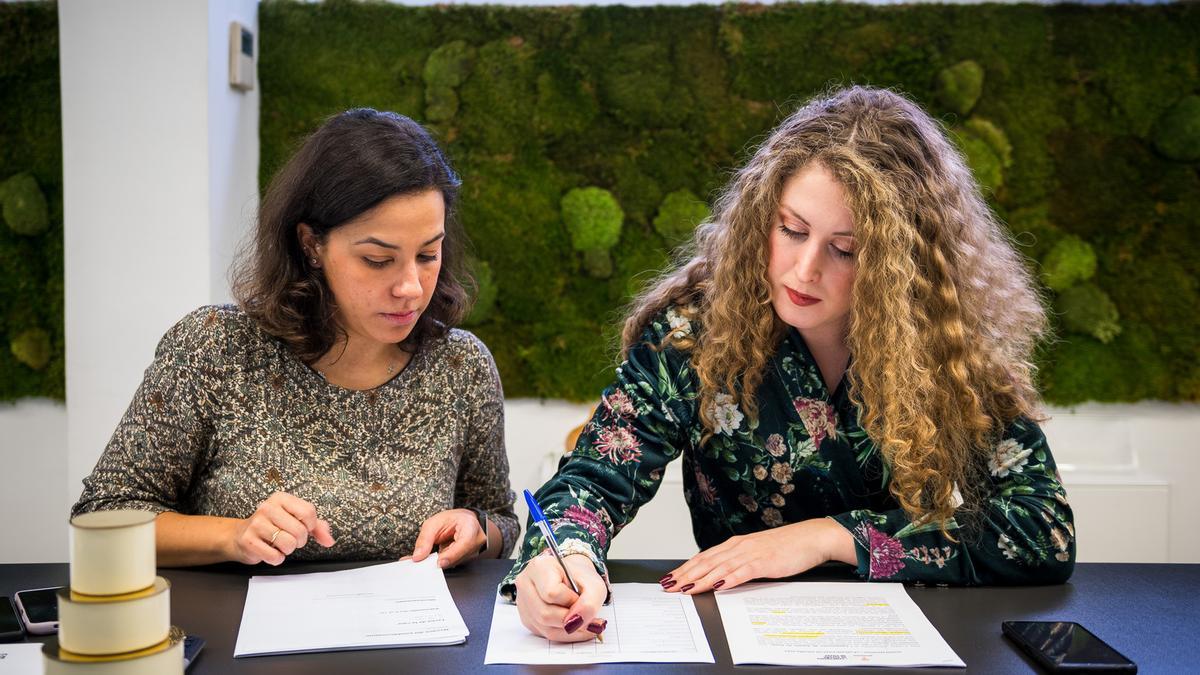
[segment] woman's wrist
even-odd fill
[[[218,538],[213,553],[223,561],[240,561],[240,553],[237,542],[238,537],[245,520],[233,518],[226,518],[222,520]]]
[[[462,507],[462,510],[468,511],[476,518],[481,536],[477,538],[477,544],[473,552],[474,556],[481,557],[487,557],[492,548],[490,520],[487,515],[487,512],[480,508],[474,507]]]
[[[857,556],[856,545],[852,534],[834,518],[824,517],[816,520],[821,524],[823,531],[823,544],[822,548],[827,561],[841,562],[852,565],[857,565]]]
[[[488,530],[484,533],[487,541],[487,549],[481,556],[488,558],[500,558],[500,553],[503,549],[503,534],[496,522],[490,518],[487,519]]]

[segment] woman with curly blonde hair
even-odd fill
[[[607,595],[604,559],[609,541],[657,491],[665,464],[683,456],[685,492],[700,553],[662,579],[664,591],[694,594],[755,579],[788,577],[830,560],[854,565],[862,579],[962,584],[1049,583],[1065,581],[1073,570],[1074,540],[1071,511],[1037,418],[1039,405],[1031,354],[1047,323],[1032,279],[943,128],[915,104],[888,90],[852,87],[809,102],[778,126],[720,197],[713,217],[697,229],[687,255],[636,301],[623,329],[623,363],[575,448],[537,495],[555,529],[580,594],[571,591],[535,529],[500,592],[516,601],[528,629],[555,640],[586,640],[604,627],[590,622]]]

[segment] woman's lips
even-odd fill
[[[815,304],[821,301],[821,299],[794,291],[791,288],[785,287],[789,298],[793,304],[803,307]]]
[[[416,310],[402,313],[382,313],[382,316],[388,321],[396,325],[407,325],[414,322],[418,314]]]

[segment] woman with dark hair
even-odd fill
[[[515,601],[529,630],[555,640],[580,641],[605,630],[594,618],[608,592],[605,576],[608,543],[658,491],[666,464],[682,456],[685,494],[700,552],[660,580],[665,592],[691,594],[733,588],[752,579],[789,577],[831,560],[851,565],[863,580],[961,584],[1062,583],[1073,571],[1075,544],[1071,509],[1041,428],[1032,351],[1047,322],[1032,278],[943,127],[916,104],[889,90],[853,86],[812,100],[781,123],[722,192],[711,220],[698,226],[688,252],[635,301],[622,331],[623,360],[574,450],[536,495],[555,531],[578,594],[572,590],[540,534],[531,531],[499,593]]]
[[[474,335],[454,328],[468,309],[462,266],[463,233],[453,213],[460,181],[429,134],[412,120],[394,113],[357,108],[330,118],[310,137],[274,179],[261,204],[256,235],[234,270],[233,292],[239,305],[202,307],[182,319],[163,338],[133,400],[86,485],[72,513],[123,508],[155,511],[159,564],[190,565],[226,561],[278,564],[286,559],[373,559],[411,555],[420,560],[440,546],[439,564],[446,567],[477,556],[504,557],[513,547],[518,531],[503,439],[502,389],[491,354]]]

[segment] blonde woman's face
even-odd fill
[[[391,197],[353,220],[331,231],[323,244],[317,242],[305,224],[299,226],[300,239],[309,259],[315,255],[335,299],[339,325],[354,337],[380,343],[399,343],[408,337],[435,290],[440,269],[445,217],[444,198],[439,190],[430,190],[416,194]]]
[[[829,344],[831,340],[844,340],[852,303],[851,295],[855,272],[855,243],[853,218],[847,206],[843,187],[823,165],[814,163],[804,167],[784,183],[779,207],[769,240],[770,253],[768,275],[772,288],[772,305],[782,321],[796,328],[809,343]]]

